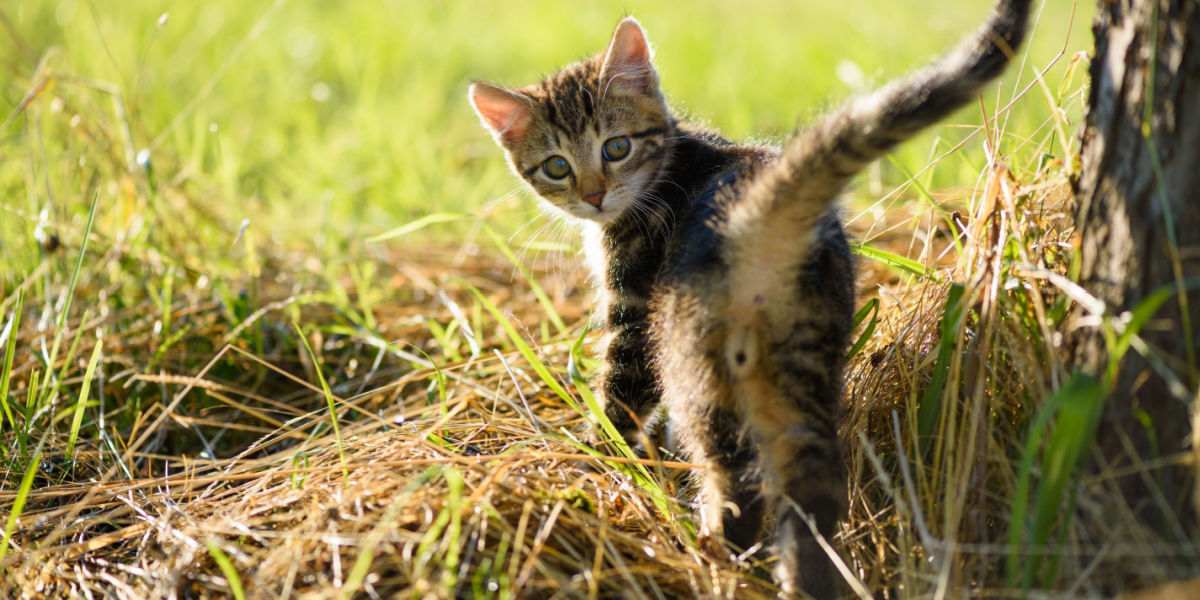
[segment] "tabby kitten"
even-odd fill
[[[795,135],[783,148],[738,144],[675,118],[664,99],[644,31],[632,17],[620,22],[606,51],[530,86],[513,89],[478,82],[470,86],[469,100],[516,172],[544,201],[581,227],[599,295],[598,312],[608,333],[602,388],[608,417],[634,443],[662,402],[671,436],[690,460],[706,467],[695,475],[702,533],[744,549],[759,541],[764,521],[772,523],[777,582],[786,591],[802,590],[819,598],[837,595],[841,578],[808,523],[827,539],[847,509],[846,473],[837,438],[842,372],[854,305],[854,264],[833,203],[852,176],[879,156],[972,99],[980,87],[999,74],[1023,39],[1031,0],[1000,0],[990,20],[953,52],[918,72],[848,103]]]

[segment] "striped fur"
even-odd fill
[[[664,406],[670,440],[692,461],[706,466],[695,478],[703,535],[744,549],[761,540],[765,526],[772,525],[777,579],[783,589],[832,598],[841,590],[840,578],[808,526],[830,538],[847,505],[845,473],[838,438],[842,371],[854,304],[854,264],[833,203],[850,178],[877,157],[969,101],[983,85],[999,74],[1023,39],[1031,0],[1000,0],[991,19],[958,49],[928,67],[840,108],[795,136],[781,149],[731,143],[715,134],[675,121],[662,96],[644,33],[633,19],[622,21],[605,53],[567,68],[538,84],[514,90],[474,83],[469,98],[483,122],[504,149],[510,165],[548,205],[581,225],[598,292],[597,311],[607,331],[606,366],[601,387],[609,418],[635,443],[659,406]],[[600,149],[612,137],[627,136],[631,147],[628,157],[612,161]],[[571,175],[554,180],[543,165],[550,157],[562,157],[570,164]]]

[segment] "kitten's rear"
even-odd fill
[[[720,263],[676,269],[673,281],[665,286],[657,318],[664,385],[664,399],[680,414],[697,416],[696,423],[680,420],[691,455],[716,467],[700,489],[705,525],[727,537],[745,538],[759,527],[759,511],[729,511],[723,505],[748,485],[760,487],[768,513],[773,513],[778,582],[787,591],[802,589],[818,598],[835,595],[840,578],[816,536],[831,537],[846,505],[845,471],[837,439],[843,358],[852,324],[853,275],[845,239],[831,211],[833,202],[851,177],[879,156],[971,100],[982,86],[1000,73],[1024,36],[1031,0],[1002,0],[985,26],[947,57],[866,97],[852,101],[792,138],[776,161],[748,169],[730,189],[715,193],[721,217],[707,221],[718,239]],[[755,468],[740,472],[721,469],[711,450],[720,446],[735,447],[743,441],[714,439],[711,415],[724,412],[739,419],[738,435],[748,439],[756,455]],[[708,418],[694,406],[709,403]],[[699,348],[701,352],[680,353],[679,348]]]

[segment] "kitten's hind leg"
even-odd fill
[[[739,554],[755,545],[760,539],[766,506],[756,464],[756,452],[750,439],[742,433],[741,420],[733,408],[720,406],[713,403],[701,415],[694,411],[688,421],[677,425],[691,428],[688,437],[693,462],[699,460],[706,468],[699,477],[698,496],[704,531],[714,543],[723,539],[730,553]]]
[[[749,549],[759,541],[766,507],[756,463],[756,453],[750,439],[742,433],[741,421],[733,409],[718,409],[714,418],[715,423],[710,432],[710,442],[715,449],[716,463],[727,486],[721,513],[722,533],[725,540],[739,553]]]
[[[734,403],[727,375],[722,369],[719,341],[706,305],[690,294],[674,293],[660,298],[655,337],[664,404],[668,417],[672,440],[688,461],[704,466],[694,474],[702,536],[713,542],[728,541],[737,553],[748,549],[759,540],[765,508],[758,475],[754,443],[744,432],[743,422]]]
[[[768,486],[767,496],[773,499],[776,517],[774,548],[779,560],[776,570],[776,579],[786,591],[803,590],[816,598],[837,597],[845,586],[828,553],[818,540],[817,534],[830,542],[838,522],[846,512],[845,481],[839,469],[832,466],[840,463],[840,457],[833,453],[824,441],[801,425],[790,431],[781,433],[780,438],[768,443],[775,447],[769,451],[781,453],[780,459],[791,458],[790,467],[782,469],[763,466],[775,472],[767,477],[776,481]],[[777,486],[779,491],[770,490]]]
[[[807,368],[803,355],[790,354],[773,347],[768,354],[772,357],[738,379],[734,387],[742,414],[758,451],[764,494],[775,512],[774,548],[777,556],[776,579],[784,590],[790,592],[802,590],[816,598],[834,598],[844,591],[844,584],[829,555],[819,542],[806,517],[811,517],[818,535],[830,540],[847,507],[846,478],[836,431],[836,387],[827,371]]]

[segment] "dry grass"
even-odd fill
[[[309,338],[333,384],[345,458],[343,466],[313,365],[286,340],[269,340],[258,354],[237,343],[221,348],[199,373],[122,373],[104,381],[108,402],[119,405],[122,392],[138,385],[160,386],[170,402],[144,412],[133,436],[147,442],[120,448],[119,463],[101,449],[83,451],[76,464],[44,465],[25,509],[4,588],[44,594],[103,592],[128,597],[229,593],[229,589],[206,545],[214,542],[228,555],[251,595],[334,596],[356,588],[381,595],[403,590],[453,595],[479,591],[541,595],[552,589],[569,595],[702,596],[718,590],[767,593],[767,583],[739,576],[737,567],[701,558],[687,543],[686,509],[674,505],[669,519],[620,472],[629,459],[597,459],[582,450],[575,436],[584,432],[584,420],[547,392],[518,353],[507,350],[491,324],[477,330],[481,351],[474,357],[429,368],[416,352],[435,351],[426,319],[450,321],[454,318],[437,293],[450,291],[464,305],[468,283],[521,314],[538,314],[534,299],[510,281],[511,267],[480,256],[458,263],[449,253],[424,256],[392,285],[409,303],[377,307],[381,337],[407,340],[413,350],[388,345],[380,355],[370,342],[347,335]],[[176,323],[210,339],[223,339],[230,333],[211,304],[179,312]],[[566,338],[537,348],[548,363],[564,365],[572,340]],[[282,309],[262,313],[255,326],[287,336],[288,322]],[[324,306],[310,304],[299,310],[301,323],[329,319]],[[690,466],[682,463],[641,461],[663,477]],[[35,366],[24,356],[13,371],[20,382]],[[42,455],[54,455],[58,436],[48,440]],[[10,506],[15,493],[4,491],[0,501]],[[212,460],[202,447],[209,444],[220,458]],[[233,381],[216,373],[247,373]],[[88,354],[89,338],[77,353]],[[357,560],[368,570],[356,574]]]

